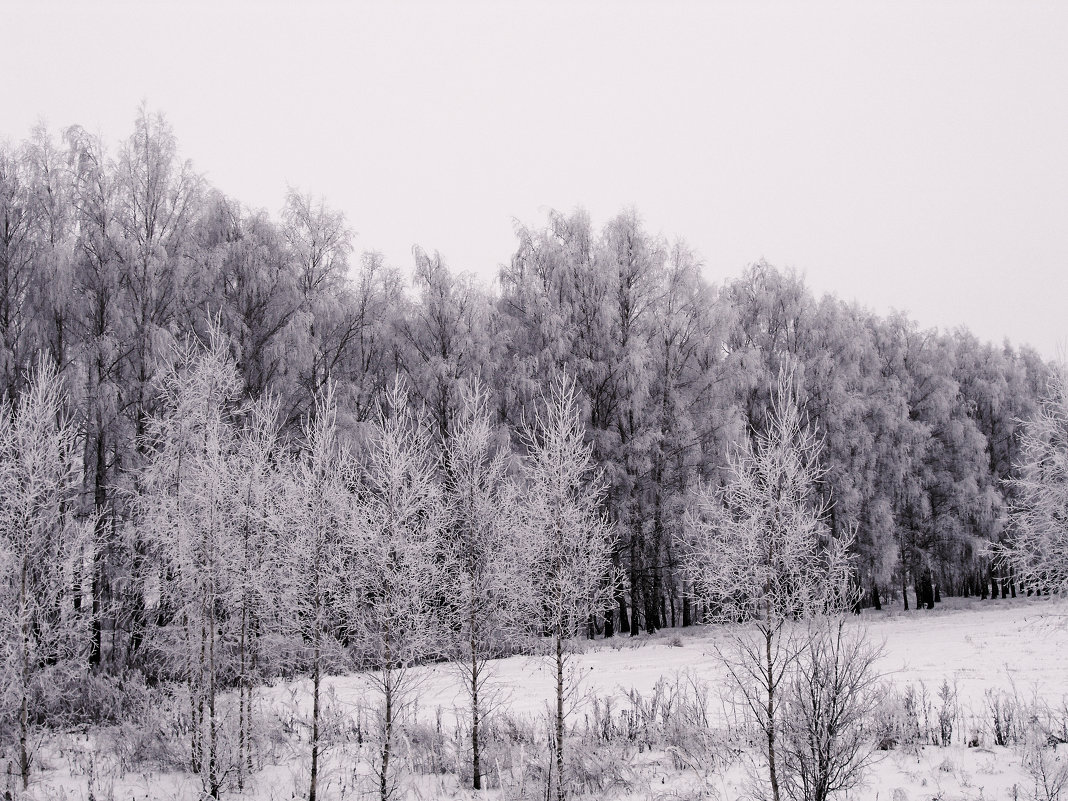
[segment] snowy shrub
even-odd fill
[[[1015,698],[1002,692],[997,692],[988,688],[985,693],[986,703],[989,714],[990,725],[995,745],[1006,746],[1018,742],[1019,735],[1018,722],[1018,704]]]
[[[1037,801],[1058,801],[1068,788],[1068,759],[1065,748],[1051,745],[1032,733],[1025,742],[1022,763],[1033,782],[1033,798]]]
[[[945,747],[951,744],[955,720],[959,712],[957,701],[957,692],[955,684],[951,686],[946,678],[944,679],[938,693],[940,703],[938,711],[939,731],[939,745]]]
[[[136,719],[131,719],[116,729],[111,749],[129,769],[156,769],[165,772],[189,770],[190,758],[188,737],[189,719],[188,712],[189,698],[187,693],[180,689],[176,692],[158,689],[150,691],[149,701]]]
[[[494,711],[483,720],[483,763],[486,772],[483,778],[487,788],[501,788],[506,798],[524,798],[528,787],[538,786],[533,776],[541,770],[534,770],[533,760],[546,749],[543,739],[539,740],[539,727],[532,718],[516,716],[503,711]],[[461,772],[461,779],[465,784],[470,777]],[[466,761],[460,764],[465,768],[469,767]]]
[[[442,731],[440,715],[434,725],[411,720],[400,727],[398,740],[399,752],[406,761],[410,773],[433,775],[447,773],[449,769],[458,767],[450,756],[457,751],[447,734]]]
[[[636,778],[631,751],[625,744],[599,744],[595,742],[581,741],[573,744],[568,753],[567,779],[570,787],[602,799],[610,793],[619,791],[624,794],[630,794],[636,784]]]
[[[876,664],[883,651],[870,643],[863,629],[847,629],[845,620],[814,620],[808,647],[798,658],[794,677],[786,689],[784,725],[783,759],[786,795],[797,801],[821,801],[850,792],[859,784],[876,748],[869,725],[880,704],[884,691]]]
[[[67,686],[52,699],[54,706],[47,713],[50,721],[63,721],[66,725],[120,724],[141,718],[152,701],[153,696],[146,684],[142,673],[134,670],[125,670],[117,675],[83,672],[70,677]]]
[[[884,751],[894,749],[899,746],[915,748],[930,743],[927,725],[929,702],[925,688],[921,681],[919,690],[914,684],[907,685],[902,689],[892,686],[888,690],[877,710],[873,715],[874,737],[877,748]]]

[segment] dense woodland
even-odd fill
[[[831,532],[854,542],[856,578],[865,605],[932,606],[943,594],[999,596],[1024,590],[984,547],[1005,539],[1022,420],[1031,417],[1046,391],[1052,368],[1032,348],[983,343],[966,330],[926,330],[901,313],[883,317],[832,296],[816,297],[798,275],[758,262],[736,277],[706,275],[694,251],[646,231],[636,211],[624,211],[596,230],[585,212],[552,212],[544,222],[517,225],[515,251],[503,254],[498,284],[490,288],[446,264],[443,255],[415,247],[414,270],[388,264],[372,250],[357,254],[350,222],[319,199],[290,190],[279,216],[247,207],[206,182],[181,155],[165,118],[142,111],[129,138],[112,150],[77,125],[56,135],[40,127],[25,140],[0,149],[0,398],[15,409],[41,371],[54,370],[61,385],[58,421],[69,428],[77,490],[62,512],[90,528],[78,542],[86,569],[71,574],[73,603],[92,623],[91,661],[110,671],[140,664],[141,643],[175,614],[146,576],[168,575],[143,497],[167,478],[160,457],[179,407],[168,384],[184,354],[222,348],[235,370],[226,403],[259,402],[273,417],[260,422],[289,449],[301,449],[324,396],[332,397],[338,438],[366,442],[384,404],[403,396],[426,430],[429,454],[447,453],[473,387],[482,386],[496,441],[523,454],[523,436],[554,379],[572,378],[593,459],[607,485],[600,502],[612,533],[611,560],[622,577],[609,614],[590,622],[589,632],[617,637],[696,623],[707,612],[693,603],[677,553],[688,498],[705,483],[723,484],[731,451],[766,428],[772,390],[786,365],[795,377],[803,421],[822,438],[820,487]],[[255,414],[230,416],[250,426]]]

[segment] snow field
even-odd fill
[[[886,650],[879,664],[899,701],[910,688],[927,736],[937,738],[940,714],[951,703],[951,746],[903,742],[878,753],[865,787],[854,796],[860,801],[1045,799],[1023,762],[1022,744],[996,745],[992,732],[991,698],[1002,697],[1018,711],[1045,709],[1047,727],[1068,726],[1068,601],[1044,597],[991,601],[949,599],[933,611],[865,613],[848,624],[864,627]],[[722,628],[710,626],[582,644],[571,663],[579,685],[570,700],[575,736],[568,746],[589,798],[663,799],[744,798],[752,752],[743,723],[722,692],[724,674],[714,650],[724,640]],[[460,788],[456,775],[470,770],[450,743],[463,740],[465,700],[456,672],[443,663],[417,669],[418,687],[396,751],[407,764],[397,798],[537,798],[543,795],[547,711],[554,694],[550,662],[538,657],[511,657],[494,664],[496,734],[512,726],[516,734],[508,748],[488,745],[484,759],[491,789],[478,794]],[[59,735],[45,745],[31,797],[42,799],[144,799],[199,798],[200,786],[191,774],[136,764],[115,745],[123,740],[116,732]],[[228,798],[285,799],[300,797],[306,777],[306,736],[302,730],[309,693],[307,680],[262,688],[259,698],[263,758],[248,788],[226,792]],[[361,799],[369,781],[367,725],[375,705],[365,677],[358,674],[324,679],[324,697],[345,742],[326,751],[321,798]],[[706,687],[710,727],[699,753],[668,735],[653,743],[620,731],[660,694],[660,711],[672,690],[692,693],[694,685]],[[605,726],[605,704],[618,728],[614,737],[597,737],[597,725]],[[1053,766],[1064,763],[1068,745],[1044,749]],[[943,684],[954,693],[949,702],[939,695]]]

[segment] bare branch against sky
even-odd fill
[[[634,203],[652,230],[685,237],[702,255],[709,278],[718,281],[760,258],[804,272],[815,291],[831,291],[879,311],[906,309],[923,325],[968,326],[985,339],[1030,342],[1049,358],[1068,336],[1068,46],[1068,6],[1061,4],[655,4],[226,5],[15,3],[4,8],[0,74],[6,75],[0,137],[18,141],[43,117],[54,129],[77,123],[115,143],[127,135],[141,99],[169,116],[184,154],[217,186],[247,203],[278,211],[288,184],[327,197],[359,234],[357,248],[381,250],[391,262],[408,269],[412,244],[440,251],[452,266],[491,279],[514,247],[513,219],[537,223],[544,209],[584,205],[599,222]]]

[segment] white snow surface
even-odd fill
[[[910,685],[927,694],[936,709],[938,690],[944,681],[955,687],[963,721],[984,722],[989,714],[986,692],[1006,693],[1028,703],[1038,700],[1068,717],[1068,599],[1023,597],[1007,600],[947,599],[934,610],[873,612],[850,618],[848,625],[866,627],[870,636],[886,649],[879,667],[898,690]],[[570,721],[582,728],[592,695],[625,703],[628,690],[649,695],[659,680],[695,676],[710,683],[710,718],[722,722],[728,710],[718,697],[724,673],[714,650],[725,634],[718,626],[701,626],[582,643],[572,662],[582,682]],[[988,735],[978,747],[966,747],[959,731],[953,746],[898,748],[885,752],[871,770],[865,787],[849,797],[869,801],[915,801],[919,799],[1033,799],[1034,783],[1021,766],[1019,750],[992,745]],[[96,739],[73,736],[46,744],[31,796],[44,799],[146,799],[199,798],[199,782],[193,775],[154,773],[134,765],[112,764],[101,749],[95,766],[86,767]],[[599,796],[643,799],[745,797],[745,768],[740,762],[698,778],[697,773],[675,770],[664,752],[632,753],[619,788]],[[497,708],[544,730],[544,717],[553,696],[553,667],[546,658],[512,657],[494,663]],[[451,731],[467,703],[456,674],[446,663],[416,669],[420,679],[415,714],[419,721]],[[305,749],[296,734],[292,745],[278,750],[283,756],[263,766],[243,793],[227,791],[227,798],[302,798]],[[512,798],[516,795],[495,789],[478,794],[459,788],[453,775],[419,776],[409,776],[402,798]],[[340,710],[366,710],[375,704],[365,677],[358,674],[324,679],[327,694]],[[307,680],[261,689],[262,714],[304,714],[309,700]],[[343,749],[335,749],[328,760],[327,775],[365,773]],[[338,779],[322,798],[360,798],[355,788]],[[1051,752],[1062,762],[1068,759],[1068,745]],[[527,797],[539,797],[529,787]]]

